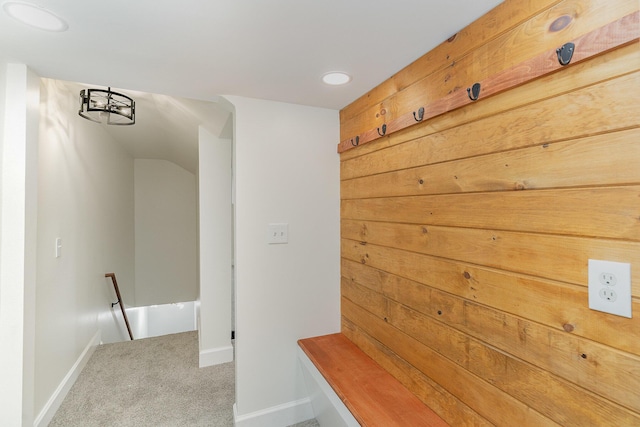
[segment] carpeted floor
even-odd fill
[[[233,405],[235,398],[234,364],[230,363],[199,369],[197,332],[183,333],[99,346],[77,380],[49,425],[65,427],[80,426],[216,426],[233,426]]]
[[[96,350],[49,425],[51,427],[136,426],[194,426],[233,427],[233,405],[235,398],[235,381],[234,362],[205,368],[198,368],[198,352],[197,331],[98,346]],[[320,427],[316,420],[309,420],[294,427]]]
[[[288,427],[320,427],[319,423],[314,419],[310,420],[308,420],[304,422],[302,422]]]

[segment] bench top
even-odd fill
[[[324,377],[355,418],[362,426],[407,427],[431,426],[437,427],[449,425],[391,375],[341,333],[333,334],[299,340],[298,344]]]

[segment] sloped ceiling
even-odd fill
[[[113,126],[95,123],[95,126],[101,126],[121,145],[135,158],[168,160],[195,174],[198,166],[198,135],[200,125],[213,135],[225,138],[232,138],[232,116],[229,107],[218,99],[214,101],[204,101],[112,88],[113,91],[122,93],[133,98],[136,104],[136,124],[129,126]],[[77,83],[58,81],[66,90],[66,96],[78,98],[81,90],[92,86]]]

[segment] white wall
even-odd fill
[[[32,425],[34,418],[34,348],[36,268],[37,170],[38,107],[39,87],[38,77],[21,64],[10,64],[4,70],[2,83],[4,119],[0,147],[2,161],[0,171],[1,177],[0,224],[0,418],[5,425]]]
[[[233,361],[233,348],[231,344],[231,297],[232,279],[231,275],[232,255],[232,217],[231,194],[231,173],[232,145],[231,140],[218,138],[200,126],[199,133],[199,201],[200,263],[200,320],[199,325],[200,367]]]
[[[116,299],[111,282],[103,277],[106,272],[115,272],[125,301],[132,298],[134,274],[134,233],[133,159],[107,135],[100,125],[78,117],[78,95],[65,89],[62,82],[43,79],[41,89],[42,96],[39,149],[38,231],[36,361],[36,386],[35,407],[37,413],[42,409],[99,330],[99,316],[110,315],[110,303]],[[59,258],[55,257],[55,238],[62,238],[62,252]]]
[[[171,162],[163,160],[135,159],[135,306],[143,306],[188,301],[194,301],[197,296],[197,224],[196,215],[197,203],[195,175]]]
[[[234,154],[236,239],[235,244],[236,279],[236,418],[237,425],[283,426],[301,420],[278,418],[278,412],[286,413],[292,417],[300,416],[298,400],[305,397],[296,359],[297,339],[340,331],[339,289],[339,156],[335,150],[340,135],[338,111],[231,96],[228,100],[235,106]],[[285,222],[289,224],[289,244],[271,245],[266,243],[267,224]]]
[[[5,107],[6,87],[7,83],[6,78],[6,73],[7,65],[0,60],[0,166],[2,163],[4,132]],[[0,173],[0,201],[2,196],[2,173]],[[2,218],[2,209],[0,209],[0,225]],[[2,229],[0,226],[0,242],[2,237]],[[0,269],[2,259],[0,257]],[[1,292],[0,294],[0,301],[1,299]]]

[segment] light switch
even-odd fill
[[[284,244],[288,243],[288,223],[272,223],[268,225],[267,236],[267,242],[270,244]]]
[[[61,252],[62,246],[61,238],[56,238],[55,241],[55,257],[58,258],[61,256]]]

